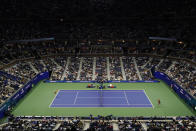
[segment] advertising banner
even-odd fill
[[[121,80],[122,81],[114,80],[110,80],[105,82],[106,83],[140,83],[138,82],[143,83],[151,83],[160,82],[157,80],[148,80],[144,81],[140,80],[133,81]],[[95,83],[98,81],[81,81],[77,80],[71,81],[60,81],[56,80],[58,81],[50,80],[46,80],[43,82],[50,83]]]

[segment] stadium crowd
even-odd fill
[[[110,66],[109,64],[110,70],[110,80],[123,80],[122,72],[121,68],[121,64],[119,63],[121,63],[119,57],[110,57],[109,60]]]
[[[93,58],[88,57],[84,57],[86,58],[83,58],[82,69],[80,75],[80,80],[93,80]]]
[[[17,82],[10,79],[7,79],[5,76],[1,75],[0,76],[0,104],[4,103],[4,102],[16,92],[20,86],[21,85]]]
[[[76,57],[72,57],[70,60],[70,62],[68,66],[68,69],[66,71],[66,77],[63,79],[68,80],[77,80],[77,76],[79,71],[80,58]]]
[[[196,68],[184,62],[176,62],[167,72],[168,75],[173,79],[182,87],[193,96],[196,98]]]
[[[131,57],[123,57],[122,60],[124,65],[124,69],[127,81],[128,80],[139,80],[139,78],[135,68],[135,66]]]
[[[159,117],[149,118],[136,117],[130,118],[119,118],[107,119],[107,117],[102,118],[96,117],[86,118],[81,118],[75,117],[77,118],[57,117],[38,117],[40,116],[32,117],[31,116],[25,117],[16,117],[10,116],[7,123],[0,125],[0,129],[3,130],[57,130],[63,130],[70,131],[74,130],[79,131],[83,130],[90,131],[118,131],[116,130],[125,131],[143,131],[148,130],[146,131],[151,131],[158,130],[156,131],[169,130],[187,130],[189,131],[196,130],[196,122],[194,117],[187,117],[165,118],[157,118]]]
[[[196,94],[196,82],[195,84],[196,78],[196,70],[194,66],[186,62],[180,61],[174,61],[167,59],[162,58],[158,59],[159,58],[145,57],[130,57],[126,56],[120,57],[70,57],[59,56],[52,58],[34,59],[35,60],[17,62],[16,64],[8,68],[1,70],[8,75],[2,79],[2,83],[6,83],[7,87],[9,85],[16,87],[21,87],[39,73],[46,71],[51,71],[51,75],[50,80],[98,80],[102,79],[107,80],[140,80],[140,75],[142,80],[152,80],[153,78],[151,72],[150,74],[150,69],[154,66],[156,66],[156,69],[167,74],[195,98]],[[1,88],[5,90],[3,91],[8,93],[7,88]],[[124,70],[124,76],[122,75]],[[7,84],[7,83],[11,83],[12,84]],[[2,87],[5,87],[3,84]]]
[[[143,126],[142,126],[141,122],[140,122],[136,120],[130,120],[132,121],[128,120],[118,120],[118,124],[120,131],[130,131],[131,130],[140,131],[144,130]]]
[[[97,59],[96,57],[96,68],[95,79],[97,79],[99,81],[101,79],[107,80],[108,79],[107,74],[107,63],[106,58],[102,57],[98,57]]]
[[[63,75],[63,73],[66,67],[67,62],[67,58],[65,57],[55,57],[54,59],[53,57],[53,61],[52,64],[53,62],[56,66],[56,69],[55,66],[52,70],[52,73],[50,79],[53,80],[61,80]]]
[[[113,131],[113,127],[111,123],[112,122],[100,121],[96,120],[96,121],[91,122],[89,128],[88,127],[87,131]]]
[[[20,117],[12,117],[14,116],[10,117],[8,123],[5,125],[1,126],[1,130],[44,130],[51,131],[55,129],[55,130],[66,131],[79,131],[83,129],[83,124],[79,119],[65,120],[59,119],[54,117],[48,118],[36,119],[32,118],[28,118],[24,119]]]
[[[196,125],[195,121],[187,120],[186,121],[182,120],[175,120],[168,122],[161,121],[157,122],[152,120],[153,121],[147,122],[146,123],[147,126],[149,131],[156,130],[189,130],[191,131],[196,129]]]
[[[172,64],[172,61],[167,59],[164,59],[162,63],[165,63],[160,65],[159,65],[158,69],[162,72],[167,72],[167,71]]]
[[[150,69],[155,66],[157,70],[167,74],[170,78],[174,80],[189,93],[196,98],[196,61],[195,17],[196,11],[194,4],[194,0],[176,1],[161,0],[157,1],[141,0],[134,1],[124,0],[124,2],[117,0],[94,0],[80,1],[76,0],[56,1],[47,0],[43,1],[27,1],[19,2],[15,0],[11,1],[3,0],[0,5],[0,42],[1,46],[0,51],[0,104],[2,105],[7,100],[30,80],[40,73],[46,71],[51,72],[50,80],[98,80],[102,79],[107,80],[149,80],[153,79]],[[25,119],[12,117],[6,124],[0,127],[1,130],[51,130],[55,129],[62,130],[82,130],[84,127],[84,122],[79,119],[75,119],[67,120],[54,118],[37,120],[38,119]],[[150,120],[146,122],[142,122],[137,120],[121,120],[117,121],[119,130],[125,131],[132,130],[196,130],[196,125],[195,120],[178,120],[174,119],[171,121],[158,121]],[[90,122],[90,127],[86,130],[113,130],[112,122],[106,121],[95,120]],[[168,38],[171,40],[154,40],[148,38],[152,36]],[[51,38],[47,40],[41,40],[46,38]]]
[[[7,69],[1,70],[7,74],[0,75],[1,94],[0,101],[1,105],[3,103],[17,91],[22,86],[36,75],[44,70],[52,70],[51,80],[58,80],[62,77],[62,73],[66,66],[68,60],[71,64],[72,71],[67,71],[71,76],[75,76],[74,79],[69,80],[75,80],[77,75],[75,71],[77,67],[77,73],[79,69],[79,64],[82,63],[81,73],[80,80],[92,80],[93,76],[93,64],[94,58],[96,61],[96,72],[102,75],[104,75],[107,80],[107,59],[103,57],[87,58],[89,57],[79,57],[75,59],[71,57],[69,58],[73,60],[70,60],[66,57],[56,57],[54,58],[50,58],[25,62],[25,61],[17,63],[13,66]],[[149,69],[155,64],[157,64],[157,70],[161,70],[167,74],[180,85],[189,93],[194,96],[196,95],[195,82],[196,78],[195,73],[196,70],[195,67],[183,61],[172,61],[168,59],[160,60],[155,59],[146,57],[134,57],[137,64],[140,74],[145,70],[141,68]],[[181,130],[185,129],[190,130],[195,130],[195,121],[185,121],[181,120],[169,122],[165,122],[163,121],[159,122],[151,121],[144,124],[136,120],[128,121],[119,120],[118,125],[119,129],[124,131],[131,130],[144,130],[145,127],[150,131],[155,129],[162,130]],[[42,121],[32,120],[17,120],[17,122],[9,123],[1,128],[6,130],[11,129],[32,129],[36,130],[45,129],[51,130],[58,126],[58,130],[68,130],[75,129],[79,130],[84,127],[82,123],[76,124],[77,122],[64,121],[57,124],[57,122],[53,120]],[[138,75],[135,66],[134,59],[133,57],[124,56],[122,59],[122,66],[120,63],[120,57],[109,57],[109,64],[110,70],[114,72],[119,71],[122,75],[121,68],[123,65],[127,81],[128,80],[138,80]],[[96,129],[101,130],[105,129],[112,130],[113,126],[110,122],[103,122],[95,121],[90,124],[88,130]],[[141,75],[144,80],[146,79],[149,80],[152,76],[144,77]],[[58,72],[60,67],[63,67],[59,73],[59,76],[54,74]],[[98,74],[96,79],[100,78]],[[119,76],[118,72],[115,76]],[[31,67],[34,66],[35,70]],[[88,75],[90,77],[84,77]]]

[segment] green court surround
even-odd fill
[[[88,116],[91,114],[95,116],[100,115],[107,116],[105,115],[121,116],[125,117],[126,116],[149,116],[147,117],[156,116],[196,116],[196,111],[194,111],[189,107],[173,92],[171,88],[167,86],[162,80],[160,83],[112,83],[118,88],[112,89],[106,89],[109,90],[145,90],[154,107],[155,108],[97,108],[48,108],[55,96],[55,90],[90,90],[86,87],[87,83],[47,83],[41,82],[36,85],[15,107],[12,112],[15,116],[49,116]],[[160,99],[161,103],[159,106],[157,100]],[[92,89],[97,90],[96,87]]]

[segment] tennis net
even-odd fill
[[[99,89],[99,98],[100,106],[103,106],[103,89]]]

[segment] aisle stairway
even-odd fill
[[[107,62],[107,77],[109,81],[110,79],[110,66],[109,57],[106,58]]]
[[[82,58],[81,56],[79,68],[77,76],[77,80],[80,80],[80,75],[82,67],[82,64],[84,60],[83,56]]]
[[[93,76],[92,80],[95,80],[96,67],[96,57],[94,57],[93,60]]]
[[[157,64],[157,68],[163,63],[164,59],[161,59],[159,63]]]
[[[176,62],[177,61],[173,61],[169,68],[165,71],[166,75],[170,69],[174,66],[175,66]]]
[[[62,68],[52,57],[51,60],[58,68]]]
[[[122,57],[120,57],[120,62],[122,75],[123,76],[123,80],[126,80],[126,77],[124,67],[122,59]]]
[[[37,69],[33,66],[31,62],[29,62],[29,64],[33,71],[37,74],[39,73]]]
[[[67,63],[66,64],[65,69],[61,78],[61,80],[65,80],[63,79],[66,78],[66,74],[70,61],[70,57],[67,58]]]
[[[142,80],[141,74],[140,73],[138,69],[138,68],[135,57],[133,57],[133,60],[135,67],[136,70],[140,81],[141,80]]]

